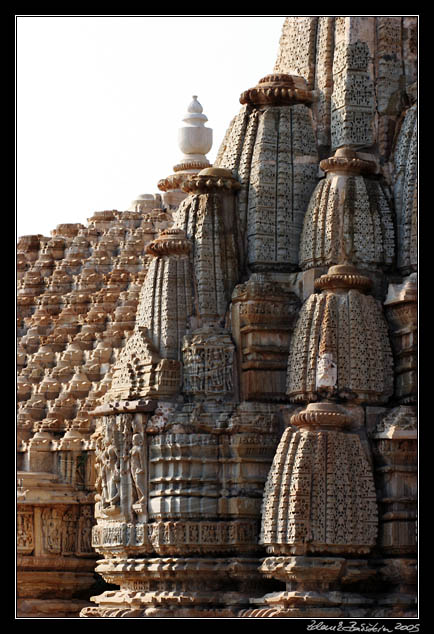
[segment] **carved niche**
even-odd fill
[[[172,396],[179,388],[181,380],[180,362],[172,359],[161,359],[149,337],[147,329],[137,325],[134,332],[122,350],[114,367],[113,377],[110,389],[104,397],[105,401],[116,399],[129,400],[136,400],[147,397],[157,397],[162,399]]]
[[[229,333],[221,329],[205,328],[196,331],[191,335],[185,335],[183,342],[183,394],[206,398],[225,398],[233,396],[235,390],[234,381],[234,355],[235,347]]]

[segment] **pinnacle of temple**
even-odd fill
[[[178,129],[178,146],[182,153],[180,160],[173,168],[175,173],[159,181],[158,188],[165,193],[162,195],[165,206],[175,209],[186,196],[185,192],[181,191],[181,186],[186,177],[196,174],[200,171],[211,166],[205,155],[211,150],[213,138],[213,130],[205,125],[209,118],[203,113],[203,108],[195,94],[192,99],[182,120],[186,124]]]

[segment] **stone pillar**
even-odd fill
[[[376,563],[383,592],[388,592],[388,600],[395,614],[415,614],[417,598],[417,502],[418,498],[417,457],[418,448],[417,437],[417,416],[416,407],[411,405],[402,405],[384,413],[373,431],[372,438],[377,492],[379,507],[379,545],[380,555]]]

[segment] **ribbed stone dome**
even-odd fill
[[[320,181],[316,187],[309,202],[305,217],[301,236],[299,262],[301,269],[336,264],[348,258],[355,264],[366,268],[383,269],[391,266],[395,256],[395,237],[391,209],[380,182],[368,177],[375,169],[375,162],[360,159],[356,152],[341,148],[332,158],[320,162],[321,168],[327,173],[326,178]]]
[[[245,91],[240,98],[243,107],[231,123],[217,155],[214,167],[229,169],[242,185],[237,197],[237,209],[241,231],[247,251],[248,267],[253,271],[292,271],[298,268],[299,241],[305,212],[312,192],[317,182],[318,158],[311,111],[306,104],[312,98],[303,78],[283,74],[264,77],[255,88]]]
[[[372,473],[358,435],[332,429],[329,421],[339,419],[340,426],[349,420],[338,406],[322,403],[313,408],[309,405],[305,411],[293,416],[279,443],[265,486],[263,501],[260,543],[267,547],[268,552],[279,555],[315,553],[344,554],[369,552],[375,544],[377,532],[377,509],[375,488]]]

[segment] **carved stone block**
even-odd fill
[[[256,274],[246,283],[236,287],[232,296],[231,317],[234,338],[237,345],[238,362],[241,373],[241,399],[246,400],[285,400],[285,383],[287,356],[289,348],[289,343],[297,309],[299,305],[297,298],[281,285]]]

